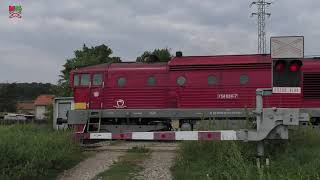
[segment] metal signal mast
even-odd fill
[[[250,4],[250,8],[252,5],[256,5],[257,8],[257,12],[252,13],[251,16],[257,16],[258,22],[258,53],[261,54],[266,54],[266,34],[265,27],[266,25],[265,20],[266,16],[268,17],[272,14],[267,12],[266,11],[266,7],[270,6],[271,4],[271,2],[267,2],[264,0],[256,0]]]

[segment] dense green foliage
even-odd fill
[[[61,131],[52,131],[40,126],[32,125],[28,125],[0,126],[0,180],[11,179],[54,179],[58,172],[60,172],[75,165],[81,158],[81,150],[77,143],[72,140],[71,136],[71,132]]]
[[[71,70],[78,68],[94,65],[106,63],[112,63],[121,62],[120,58],[118,57],[111,57],[111,56],[113,52],[109,47],[103,44],[101,45],[89,48],[84,44],[81,50],[77,50],[73,52],[75,57],[70,59],[67,59],[65,64],[63,66],[57,88],[55,90],[55,94],[59,95],[60,96],[70,96],[72,95],[71,90],[69,86],[70,74]]]
[[[170,49],[166,48],[162,49],[155,49],[153,52],[149,51],[145,51],[141,56],[137,57],[136,62],[143,62],[147,63],[158,62],[169,62],[172,57],[171,52],[170,54]]]
[[[15,112],[16,110],[16,109],[17,99],[16,101],[17,96],[16,89],[17,91],[17,86],[14,82],[13,84],[2,84],[0,87],[0,112]]]
[[[238,176],[242,178],[239,179],[244,179],[248,178],[249,174],[253,167],[254,166],[247,166],[249,163],[249,155],[241,153],[245,151],[242,146],[237,143],[233,142],[182,142],[181,147],[176,160],[176,164],[172,168],[173,175],[175,179],[209,179],[211,178],[222,179],[225,177],[229,178]]]
[[[0,84],[0,112],[15,112],[16,110],[16,105],[18,101],[26,101],[33,100],[38,96],[41,94],[52,94],[53,85],[49,83],[2,83],[4,84]]]
[[[181,144],[181,148],[178,154],[175,165],[171,168],[174,179],[178,180],[197,179],[282,179],[320,179],[320,137],[319,130],[315,130],[311,128],[303,128],[293,131],[290,135],[290,141],[274,141],[266,142],[266,154],[270,161],[270,167],[265,166],[261,168],[257,168],[255,154],[255,144],[238,142],[185,142]]]

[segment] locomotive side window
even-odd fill
[[[186,82],[186,78],[183,76],[179,76],[176,81],[179,86],[183,86]]]
[[[97,86],[102,85],[102,74],[94,74],[93,76],[93,80],[92,81],[94,82],[92,82],[94,86]]]
[[[74,75],[74,86],[79,86],[80,82],[80,80],[79,75]]]
[[[124,77],[119,77],[118,80],[118,86],[120,87],[124,87],[126,83],[126,78]]]
[[[82,74],[81,76],[81,80],[80,85],[83,86],[88,86],[90,81],[90,77],[89,74]]]
[[[217,77],[213,75],[209,75],[208,78],[208,85],[213,85],[217,84]]]
[[[156,83],[156,78],[153,76],[149,76],[147,80],[147,85],[150,86],[154,86]]]
[[[245,85],[243,84],[247,84],[249,79],[247,75],[246,74],[242,74],[240,77],[240,84]]]

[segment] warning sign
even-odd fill
[[[277,37],[271,37],[270,42],[271,48],[271,58],[275,59],[288,58],[303,58],[304,56],[304,37],[302,36],[279,36]]]

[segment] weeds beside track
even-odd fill
[[[0,179],[54,179],[59,172],[69,168],[79,162],[82,158],[82,151],[78,144],[72,140],[72,133],[67,131],[53,131],[47,127],[31,124],[26,125],[18,125],[0,126]]]
[[[265,142],[266,153],[266,157],[270,159],[270,166],[268,167],[257,168],[255,155],[256,153],[255,143],[231,142],[182,142],[176,159],[175,164],[171,169],[174,179],[178,180],[199,179],[320,179],[320,135],[318,130],[315,130],[311,127],[305,127],[303,128],[295,129],[290,132],[290,139],[287,141],[269,141]]]

